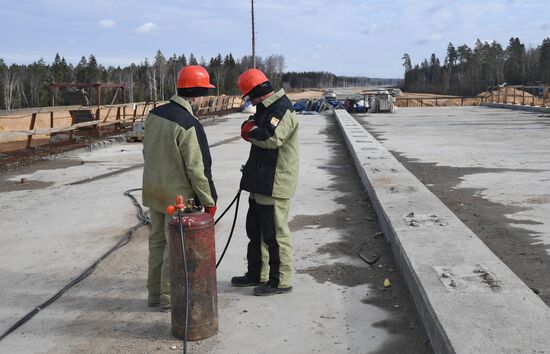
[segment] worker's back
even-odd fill
[[[158,107],[150,112],[145,122],[145,135],[143,143],[143,154],[145,163],[143,175],[143,204],[162,213],[168,205],[173,204],[175,195],[183,195],[186,199],[193,198],[199,203],[214,205],[217,197],[211,174],[211,159],[207,139],[202,126],[192,114],[191,106],[186,100],[175,95],[168,104]]]

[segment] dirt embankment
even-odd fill
[[[550,101],[546,100],[546,101],[542,98],[536,96],[524,90],[519,89],[512,87],[503,87],[497,90],[493,91],[482,92],[476,96],[489,100],[490,102],[499,103],[516,104],[536,106],[541,106],[550,105]]]
[[[411,93],[404,93],[403,96],[396,97],[396,105],[399,107],[427,107],[450,106],[474,106],[479,105],[483,102],[484,98],[481,97],[467,98],[446,95]]]
[[[306,90],[302,91],[286,92],[289,99],[294,101],[302,99],[317,99],[323,96],[323,92],[318,90]]]
[[[493,91],[485,91],[480,93],[474,97],[462,97],[446,95],[406,92],[401,96],[397,97],[396,104],[399,107],[424,107],[447,106],[472,106],[479,105],[486,102],[493,103],[518,104],[522,105],[539,106],[546,106],[550,105],[550,101],[543,99],[523,90],[512,87],[504,87]]]

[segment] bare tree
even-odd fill
[[[14,101],[14,97],[17,86],[17,80],[16,82],[17,76],[15,71],[15,67],[13,64],[10,68],[6,68],[2,73],[3,92],[4,100],[4,105],[6,110],[10,110],[13,106]]]
[[[24,100],[27,108],[30,108],[29,102],[26,96],[24,88],[21,80],[18,80],[16,86],[17,96],[18,94],[18,100],[21,101],[21,96]],[[20,105],[21,107],[21,104]]]
[[[124,81],[126,84],[128,88],[128,95],[130,103],[134,103],[134,72],[131,68],[124,76]]]
[[[263,62],[266,74],[270,79],[270,80],[275,87],[282,87],[282,74],[284,70],[285,65],[284,56],[280,55],[271,55],[266,58]]]
[[[155,57],[155,62],[153,66],[158,77],[160,92],[161,101],[165,99],[165,86],[166,78],[168,71],[167,60],[159,49]],[[156,94],[155,99],[156,101]]]
[[[145,65],[147,79],[148,83],[149,93],[149,99],[152,100],[157,101],[157,97],[156,72],[156,68],[154,65],[150,67],[147,59],[146,57],[144,67]]]
[[[282,75],[284,71],[286,65],[285,64],[285,59],[283,55],[274,55],[275,61],[275,71],[280,84],[282,84]]]

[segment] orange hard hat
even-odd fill
[[[252,90],[256,86],[268,81],[270,81],[263,72],[257,69],[253,68],[247,70],[240,75],[238,79],[238,87],[244,96],[248,95]]]
[[[191,65],[183,68],[179,71],[177,82],[177,88],[215,88],[215,86],[210,83],[210,78],[208,73],[204,67],[197,65]]]

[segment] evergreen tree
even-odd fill
[[[406,73],[412,70],[412,65],[410,55],[407,53],[405,53],[402,58],[403,62],[403,65],[405,69],[405,73]]]
[[[39,60],[33,63],[28,67],[29,79],[28,85],[29,89],[31,106],[35,107],[44,106],[48,104],[49,89],[47,81],[50,74],[49,71],[50,71],[48,66],[43,58],[40,58]]]
[[[87,69],[88,65],[88,62],[85,56],[82,56],[81,59],[74,69],[74,74],[76,82],[81,83],[88,83],[89,81],[89,77]]]
[[[513,85],[522,84],[525,82],[525,54],[526,56],[525,46],[520,42],[519,38],[511,38],[505,52],[505,63],[504,65],[506,82]]]
[[[166,80],[168,72],[168,66],[167,61],[162,52],[158,49],[155,59],[154,66],[156,74],[156,79],[155,83],[159,90],[160,100],[164,100],[167,99],[165,89],[167,83]]]
[[[223,62],[221,54],[218,54],[215,58],[211,58],[208,67],[208,69],[211,80],[216,87],[216,95],[220,95],[220,91],[225,92],[223,80],[224,74]]]
[[[445,59],[445,65],[446,65],[452,68],[453,67],[455,66],[457,59],[458,55],[456,50],[452,43],[449,43],[447,49],[447,55]]]
[[[90,54],[86,68],[87,76],[87,83],[95,83],[99,82],[99,79],[101,75],[101,68],[100,68],[94,55]]]
[[[223,87],[225,88],[225,93],[228,95],[238,95],[240,94],[237,87],[237,79],[240,74],[235,60],[231,53],[225,56],[223,63],[224,73]]]
[[[51,80],[54,82],[72,82],[72,69],[68,66],[64,57],[61,57],[59,53],[57,53],[52,64],[51,69],[51,76],[52,74]]]
[[[188,65],[187,62],[186,56],[183,53],[177,60],[181,67],[183,68],[183,67]],[[189,64],[192,65],[197,65],[195,64]]]
[[[3,58],[0,58],[0,107],[2,107],[5,101],[4,94],[4,90],[5,86],[3,78],[4,78],[5,71],[7,70],[7,67]]]
[[[545,38],[542,42],[541,46],[539,48],[539,56],[538,63],[540,75],[540,80],[546,83],[550,83],[550,38]]]

